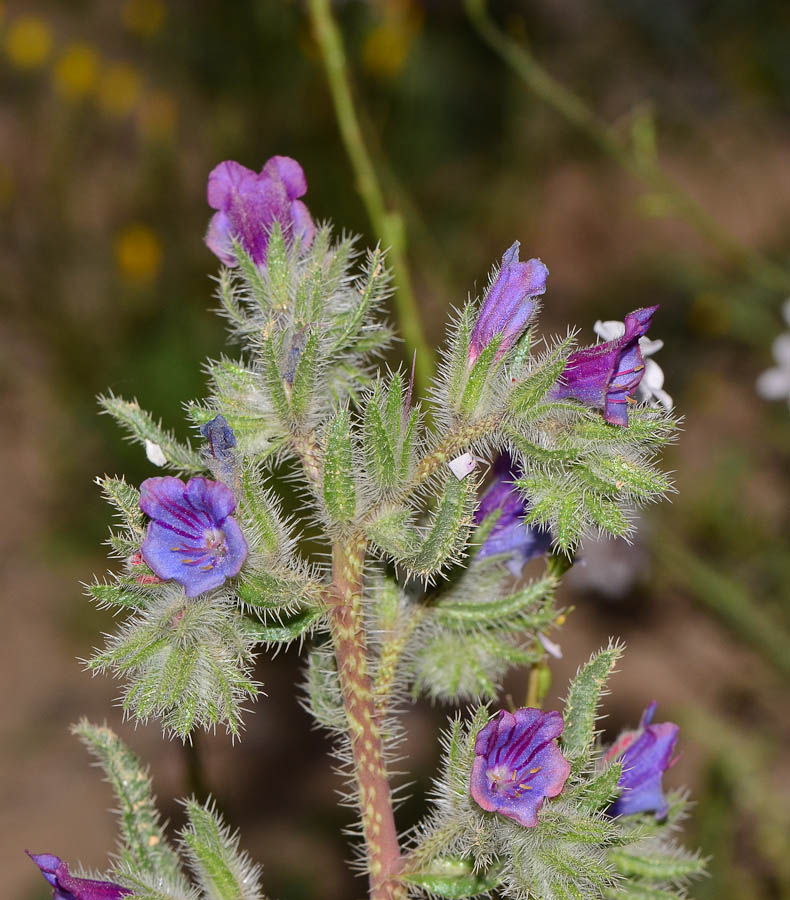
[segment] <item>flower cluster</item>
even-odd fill
[[[308,191],[305,176],[300,164],[289,157],[275,156],[266,162],[259,174],[233,161],[224,161],[213,169],[208,179],[207,196],[209,206],[217,211],[211,220],[206,238],[207,247],[227,266],[237,265],[232,243],[235,239],[258,266],[265,266],[272,224],[278,222],[288,240],[300,239],[302,247],[309,247],[315,233],[315,226],[306,205],[299,199]]]

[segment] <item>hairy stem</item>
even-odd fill
[[[464,0],[468,17],[482,38],[505,63],[510,66],[532,92],[585,134],[607,155],[657,193],[668,200],[672,209],[732,262],[744,270],[758,283],[769,290],[786,292],[790,286],[790,274],[758,252],[742,244],[701,205],[670,177],[655,157],[635,153],[610,125],[599,117],[584,101],[551,75],[526,48],[501,30],[489,16],[486,0]]]
[[[330,624],[347,721],[364,838],[367,855],[371,900],[401,900],[405,895],[402,887],[392,880],[401,859],[393,812],[391,794],[384,761],[382,741],[369,671],[362,607],[362,582],[365,553],[365,539],[357,536],[335,544],[333,548],[333,581],[329,592]]]
[[[355,175],[357,187],[377,236],[388,251],[396,289],[394,300],[399,327],[407,345],[417,351],[415,381],[420,393],[424,393],[429,384],[434,368],[434,355],[423,334],[418,308],[411,283],[405,251],[405,228],[401,214],[387,207],[370,154],[364,139],[354,104],[341,33],[333,17],[329,0],[309,0],[308,4],[314,33],[322,58],[341,136]]]

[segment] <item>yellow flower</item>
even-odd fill
[[[382,4],[383,18],[380,24],[374,27],[367,36],[361,51],[363,65],[373,74],[383,78],[392,77],[400,71],[408,55],[414,38],[420,29],[422,17],[421,12],[411,0],[390,0]]]
[[[11,64],[18,68],[27,70],[39,67],[45,63],[52,49],[53,39],[52,31],[49,25],[40,18],[32,16],[20,17],[10,25],[5,37],[5,50]]]
[[[98,80],[99,68],[99,58],[97,52],[89,45],[85,43],[75,43],[68,46],[58,60],[54,69],[54,79],[57,89],[65,96],[70,99],[78,99],[94,91]]]
[[[125,226],[115,239],[115,259],[121,275],[125,280],[138,285],[150,284],[156,277],[161,269],[162,255],[161,243],[155,232],[145,224],[136,223]]]
[[[122,20],[128,30],[143,37],[152,37],[162,29],[165,17],[165,7],[161,0],[126,0],[122,10]]]
[[[107,67],[103,73],[99,85],[99,100],[101,108],[109,115],[121,117],[130,113],[139,101],[142,87],[140,74],[135,67],[127,63],[116,63]]]
[[[162,140],[170,137],[175,129],[178,115],[177,107],[173,98],[167,93],[163,91],[153,91],[144,98],[139,111],[137,123],[141,135],[145,138],[151,140]]]

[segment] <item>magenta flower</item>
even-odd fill
[[[168,476],[149,478],[141,484],[140,509],[152,519],[140,551],[144,560],[159,578],[176,581],[184,586],[187,597],[193,597],[219,586],[228,578],[238,573],[247,555],[247,544],[236,521],[231,515],[237,505],[233,493],[226,485],[203,477],[192,478],[185,484],[181,479]]]
[[[475,745],[475,756],[471,777],[471,796],[485,810],[499,813],[527,827],[534,827],[538,823],[537,814],[545,798],[555,797],[562,791],[571,768],[554,741],[562,733],[564,726],[562,715],[556,711],[543,712],[533,708],[520,708],[512,714],[502,709],[479,733]]]
[[[490,343],[496,335],[502,335],[495,359],[501,359],[522,335],[537,306],[535,298],[545,292],[548,269],[539,259],[534,258],[524,262],[519,262],[519,242],[515,241],[502,257],[502,265],[496,280],[489,288],[471,336],[468,357],[468,367],[472,366],[480,354]]]
[[[622,793],[609,809],[610,815],[628,815],[643,812],[654,811],[657,818],[661,818],[668,813],[668,804],[663,794],[662,781],[663,773],[674,763],[673,754],[680,727],[673,723],[651,724],[657,703],[653,701],[644,712],[638,730],[622,733],[605,757],[606,762],[618,761],[622,763],[623,769],[618,785],[622,788]]]
[[[507,567],[515,576],[519,575],[526,562],[547,552],[552,544],[552,535],[548,529],[538,526],[529,525],[523,520],[528,506],[512,483],[520,475],[519,470],[508,454],[501,454],[494,465],[495,479],[483,495],[474,516],[476,524],[481,524],[492,513],[499,509],[499,517],[477,552],[476,557],[480,559],[499,554],[508,554]]]
[[[574,352],[569,356],[566,367],[560,379],[549,394],[555,399],[572,398],[590,406],[603,409],[605,421],[626,427],[628,423],[628,404],[635,402],[634,397],[645,370],[645,366],[638,340],[647,333],[658,305],[637,310],[625,316],[625,332],[619,338]]]
[[[300,164],[289,157],[275,156],[267,161],[259,174],[229,159],[217,165],[209,175],[207,190],[208,205],[217,211],[211,220],[205,240],[208,247],[227,266],[236,266],[232,238],[236,239],[257,265],[265,266],[271,229],[274,222],[279,222],[288,241],[300,238],[303,247],[309,246],[315,233],[315,226],[307,208],[299,198],[307,192],[306,178]]]
[[[74,877],[69,874],[68,865],[55,855],[49,854],[35,854],[25,851],[39,868],[43,876],[53,888],[53,900],[117,900],[133,892],[114,883],[110,882]]]

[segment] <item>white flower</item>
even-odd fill
[[[145,450],[147,458],[150,462],[159,467],[166,465],[167,460],[161,447],[156,443],[146,438],[145,441]]]
[[[452,472],[459,481],[464,479],[468,475],[476,469],[476,461],[470,452],[465,452],[450,461],[448,464]]]
[[[660,366],[653,360],[648,358],[663,348],[664,342],[660,340],[652,340],[644,336],[639,339],[639,345],[645,364],[645,371],[636,392],[636,399],[654,405],[661,405],[668,411],[672,409],[673,403],[671,396],[663,390],[664,380],[664,373]],[[603,321],[599,320],[594,323],[593,329],[598,337],[604,341],[616,340],[625,334],[625,326],[623,322],[615,320]]]
[[[773,355],[777,363],[776,367],[767,370],[758,377],[756,385],[757,393],[765,399],[774,400],[786,399],[790,407],[790,332],[784,332],[775,338],[772,348]],[[782,306],[784,319],[790,324],[790,297]]]

